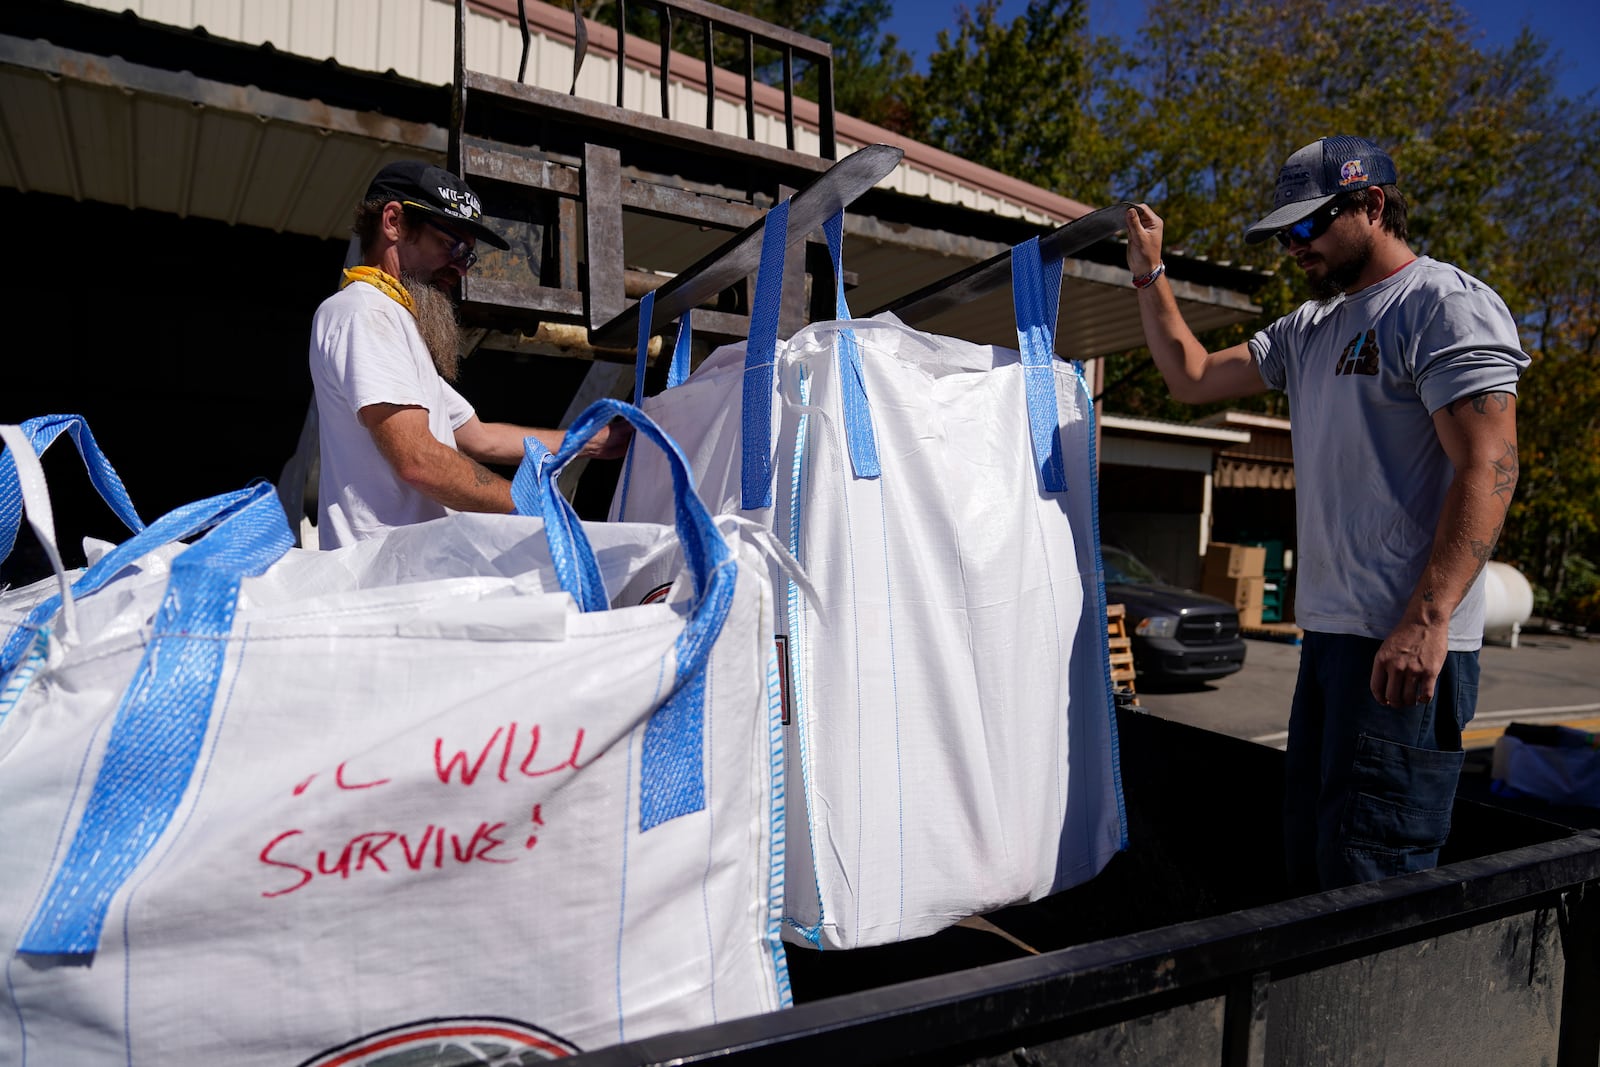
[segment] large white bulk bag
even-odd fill
[[[967,916],[1069,887],[1094,876],[1125,843],[1098,543],[1092,402],[1080,368],[1052,356],[1060,263],[1045,271],[1036,240],[1013,253],[1020,352],[915,332],[890,315],[854,321],[840,299],[839,320],[810,325],[782,345],[775,340],[784,221],[782,205],[770,212],[749,342],[716,350],[682,385],[647,400],[642,406],[684,448],[709,507],[764,523],[786,542],[819,592],[814,604],[792,590],[776,636],[789,664],[789,773],[805,803],[789,806],[787,913],[790,938],[830,948],[878,944],[929,934]],[[613,504],[613,518],[661,520],[670,510],[664,469],[642,452]],[[838,276],[841,227],[837,218],[826,227]]]
[[[332,553],[286,551],[291,539],[269,485],[171,561],[171,580],[132,597],[104,631],[60,643],[26,683],[0,730],[0,939],[7,949],[0,999],[0,1062],[285,1065],[454,1048],[494,1062],[534,1053],[556,1055],[774,1009],[788,1002],[781,941],[782,758],[765,565],[742,540],[724,541],[679,468],[677,528],[459,514]],[[624,600],[640,566],[679,559],[679,592],[661,603],[611,610],[561,579],[582,559]],[[536,495],[591,428],[629,410],[614,404],[579,422],[562,455],[519,474],[523,496]]]

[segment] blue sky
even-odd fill
[[[1562,53],[1558,59],[1559,89],[1570,97],[1600,86],[1600,3],[1595,0],[1540,0],[1513,2],[1502,0],[1456,0],[1478,24],[1489,47],[1512,41],[1524,21]],[[958,0],[895,0],[895,12],[883,29],[900,37],[900,45],[916,57],[918,69],[925,69],[927,56],[936,49],[938,30],[955,26]],[[1143,0],[1090,0],[1092,32],[1132,37],[1142,21]],[[1009,22],[1027,8],[1027,0],[1002,0],[1000,16]]]

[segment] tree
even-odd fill
[[[1533,364],[1521,382],[1519,412],[1523,475],[1499,552],[1530,575],[1549,611],[1600,622],[1600,587],[1592,580],[1600,552],[1595,520],[1600,501],[1600,378],[1595,361],[1600,303],[1594,260],[1600,248],[1597,110],[1592,102],[1556,98],[1546,45],[1527,33],[1505,49],[1485,52],[1476,47],[1471,22],[1451,0],[1377,0],[1345,5],[1331,21],[1325,5],[1304,0],[1161,0],[1150,8],[1149,24],[1131,66],[1143,99],[1127,182],[1150,190],[1187,251],[1277,268],[1276,279],[1257,296],[1267,321],[1305,299],[1304,280],[1273,244],[1245,246],[1238,233],[1262,212],[1279,163],[1294,149],[1330,132],[1355,132],[1384,144],[1394,155],[1411,208],[1411,241],[1416,250],[1459,265],[1500,291],[1517,319]],[[1218,346],[1241,339],[1260,324],[1250,323],[1209,341]]]
[[[1533,363],[1519,388],[1519,446],[1522,476],[1502,541],[1501,557],[1518,565],[1536,586],[1543,613],[1600,625],[1600,359],[1600,217],[1592,207],[1600,197],[1600,175],[1595,154],[1600,148],[1600,108],[1548,98],[1527,145],[1516,197],[1505,204],[1506,227],[1516,254],[1508,298],[1520,314]]]
[[[1148,9],[1146,26],[1122,61],[1138,103],[1124,114],[1125,151],[1112,186],[1158,205],[1174,250],[1276,271],[1255,296],[1262,318],[1203,338],[1214,348],[1234,344],[1307,298],[1303,276],[1275,244],[1245,245],[1241,231],[1267,208],[1279,164],[1295,149],[1331,132],[1355,133],[1375,139],[1394,154],[1412,207],[1412,240],[1419,250],[1459,264],[1499,289],[1511,283],[1508,231],[1498,205],[1515,196],[1513,179],[1522,169],[1532,111],[1549,82],[1526,45],[1488,56],[1476,49],[1471,21],[1451,0],[1370,0],[1342,5],[1331,19],[1327,5],[1310,0],[1158,0]],[[1186,409],[1167,400],[1156,376],[1134,378],[1135,393],[1117,399],[1154,416],[1183,418]],[[1283,414],[1283,397],[1267,394],[1232,405]]]
[[[983,0],[975,10],[960,8],[955,36],[941,30],[926,76],[913,78],[904,90],[913,136],[951,153],[1049,189],[1066,191],[1082,200],[1106,193],[1105,162],[1115,150],[1117,131],[1092,119],[1097,102],[1091,95],[1094,71],[1114,62],[1114,56],[1097,52],[1086,36],[1087,10],[1085,0],[1031,0],[1025,12],[1008,23],[998,21],[998,0]],[[1119,87],[1107,79],[1107,93],[1116,95]]]
[[[899,46],[896,36],[882,33],[880,27],[892,11],[892,0],[837,0],[800,22],[800,32],[828,41],[833,47],[835,105],[838,111],[901,133],[906,131],[910,119],[900,89],[912,77],[912,57]]]

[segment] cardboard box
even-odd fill
[[[1201,592],[1226,601],[1241,613],[1241,625],[1245,625],[1243,618],[1245,611],[1255,612],[1256,622],[1252,625],[1259,625],[1261,611],[1264,604],[1264,591],[1265,579],[1260,577],[1227,578],[1210,575],[1203,578]]]
[[[1254,607],[1239,609],[1239,625],[1241,629],[1259,629],[1262,625],[1262,609],[1259,605]]]
[[[1203,578],[1227,579],[1263,576],[1265,570],[1266,548],[1261,546],[1249,546],[1217,542],[1210,545],[1205,556],[1202,570]]]

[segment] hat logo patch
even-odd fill
[[[1362,159],[1353,159],[1343,163],[1340,168],[1340,186],[1347,186],[1357,182],[1369,181],[1369,177],[1366,171]]]
[[[447,210],[451,213],[466,219],[476,219],[481,213],[481,206],[475,195],[468,191],[455,189],[444,186],[438,186],[437,191]]]

